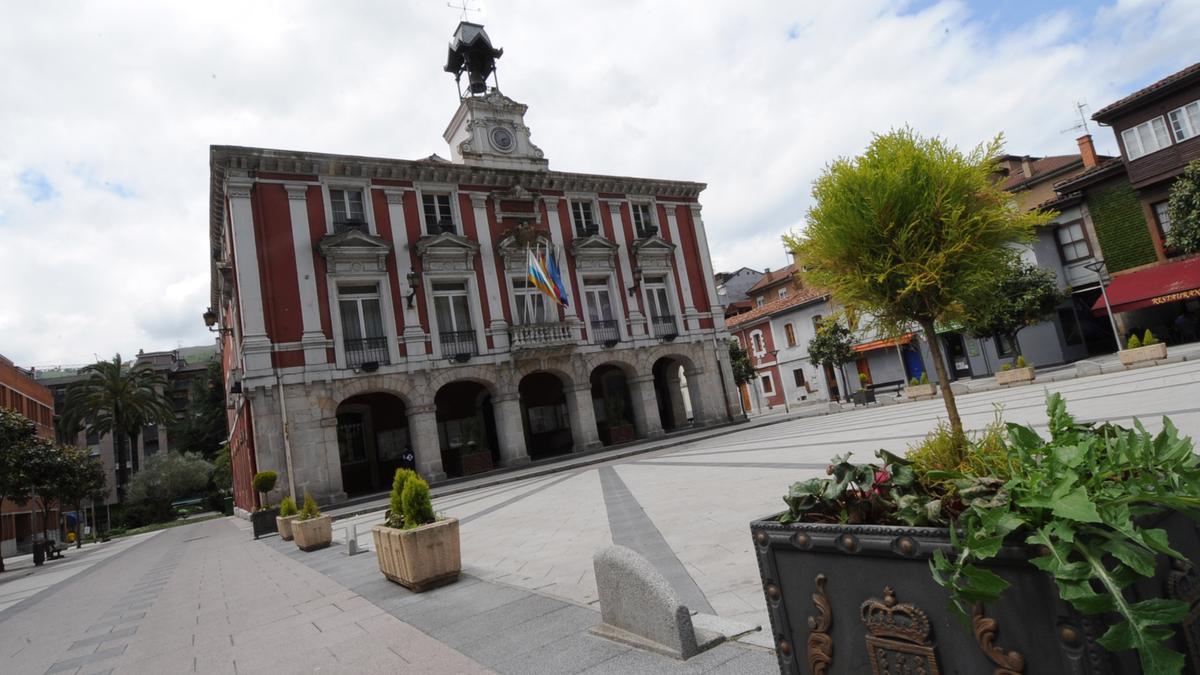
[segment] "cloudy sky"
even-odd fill
[[[6,2],[0,28],[0,352],[22,365],[82,364],[107,355],[204,343],[212,339],[199,318],[208,303],[207,146],[229,144],[405,158],[448,153],[440,136],[457,104],[453,80],[440,69],[459,13],[442,0],[183,2]],[[592,2],[485,0],[472,15],[506,51],[498,66],[501,90],[530,106],[527,121],[553,169],[704,181],[709,185],[702,199],[716,269],[783,266],[780,233],[801,225],[812,179],[831,158],[860,151],[873,132],[907,124],[967,147],[1004,131],[1009,152],[1038,155],[1074,152],[1074,101],[1086,101],[1094,110],[1199,58],[1200,13],[1193,0],[1094,2],[833,2],[608,0]],[[1092,127],[1101,153],[1117,150],[1110,129]]]

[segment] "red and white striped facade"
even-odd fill
[[[437,481],[480,445],[487,445],[495,465],[517,465],[543,454],[584,450],[628,439],[623,420],[642,438],[686,425],[722,423],[740,410],[729,372],[725,332],[698,198],[704,184],[549,171],[521,122],[525,108],[492,90],[487,98],[466,98],[446,135],[457,162],[434,157],[415,161],[224,146],[211,148],[212,302],[224,334],[237,505],[249,511],[257,501],[248,483],[255,471],[278,470],[283,492],[309,492],[327,502],[388,484],[398,444],[413,449],[419,473]],[[557,250],[570,307],[559,310],[524,294],[528,245]],[[541,160],[528,169],[517,159],[462,151],[488,131],[490,123],[517,131],[517,152]]]

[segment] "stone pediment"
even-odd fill
[[[676,246],[656,235],[638,240],[633,243],[633,252],[639,266],[644,269],[662,269],[669,268]]]
[[[392,250],[391,242],[357,229],[348,229],[337,233],[323,237],[318,244],[318,251],[327,259],[331,271],[335,273],[340,272],[380,271],[386,270],[385,261]]]
[[[572,241],[570,248],[578,266],[585,269],[612,269],[614,265],[614,259],[620,246],[598,235],[591,235],[586,237],[576,238]]]
[[[464,272],[473,270],[473,261],[479,250],[479,244],[460,235],[449,233],[424,236],[417,241],[415,248],[418,256],[422,258],[424,269],[428,271],[451,271]]]

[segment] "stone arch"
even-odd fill
[[[410,408],[402,397],[388,391],[369,391],[349,395],[338,401],[336,409],[336,436],[343,491],[350,496],[375,493],[387,490],[396,469],[401,467],[415,468],[415,459],[412,449],[408,416]]]
[[[664,431],[671,431],[691,426],[695,420],[702,419],[701,403],[702,397],[691,390],[704,372],[690,356],[677,351],[657,356],[650,368],[661,425]]]
[[[500,439],[497,431],[495,406],[496,386],[488,379],[468,376],[455,378],[431,387],[442,466],[447,475],[454,477],[478,473],[492,469],[501,461]],[[470,375],[460,371],[459,375]]]
[[[573,411],[573,380],[560,370],[536,369],[521,376],[517,385],[521,418],[527,451],[531,459],[537,459],[567,453],[574,449],[574,437],[571,427],[580,423],[578,410]]]

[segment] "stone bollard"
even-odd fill
[[[593,562],[601,609],[602,623],[592,628],[590,632],[603,637],[685,660],[719,643],[724,636],[693,628],[689,609],[681,604],[676,593],[665,578],[646,559],[630,549],[622,546],[612,546],[595,553]]]

